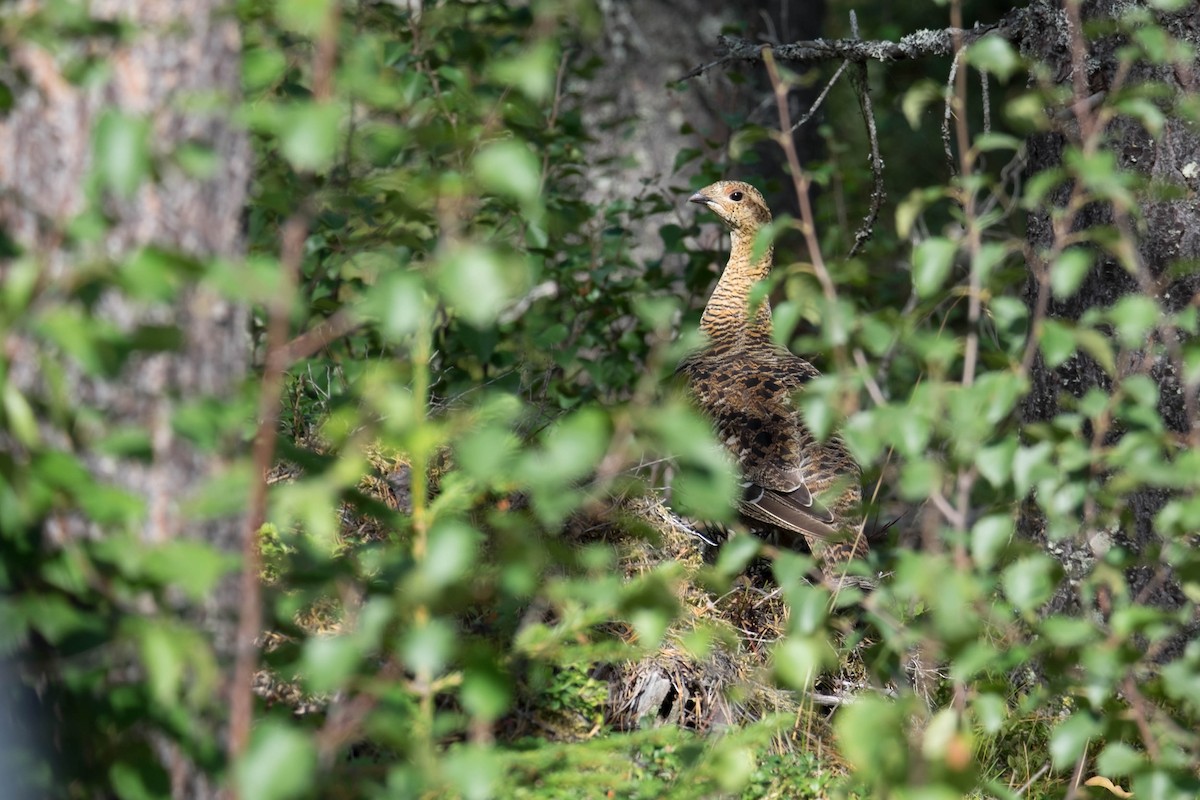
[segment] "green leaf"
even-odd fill
[[[3,397],[4,423],[21,444],[28,448],[36,447],[40,441],[40,435],[36,418],[32,409],[27,400],[14,383],[5,381],[2,389]]]
[[[984,516],[976,522],[971,531],[970,544],[971,555],[974,561],[984,569],[991,569],[1011,539],[1015,528],[1013,520],[1009,514]]]
[[[248,93],[253,94],[280,80],[283,76],[287,66],[287,59],[279,49],[261,45],[245,48],[242,57],[242,65],[243,85]]]
[[[443,620],[433,619],[426,623],[416,625],[403,637],[401,645],[401,654],[408,666],[417,674],[435,677],[441,672],[454,650],[456,639],[454,630]]]
[[[828,591],[823,588],[809,584],[796,584],[786,588],[785,594],[791,613],[789,623],[791,631],[802,636],[811,636],[819,633],[827,618],[831,599]]]
[[[357,670],[363,655],[356,641],[347,636],[329,635],[313,635],[304,643],[301,661],[301,671],[306,687],[311,691],[318,694],[332,692],[342,688]]]
[[[1141,294],[1127,294],[1111,306],[1106,315],[1116,328],[1117,337],[1123,346],[1130,348],[1139,348],[1144,346],[1151,331],[1155,329],[1163,317],[1162,311],[1156,301]]]
[[[716,748],[711,761],[711,766],[717,777],[718,783],[724,792],[735,793],[741,792],[749,783],[757,767],[757,761],[753,751],[748,746],[738,746],[727,740]]]
[[[926,499],[939,487],[942,474],[940,464],[935,461],[927,459],[919,459],[903,464],[899,489],[901,496],[908,500],[913,501]]]
[[[503,758],[498,747],[474,744],[452,748],[441,763],[441,768],[461,794],[464,800],[490,800],[496,797],[503,796],[498,790],[506,776],[507,763]]]
[[[1083,248],[1076,247],[1063,251],[1050,268],[1050,280],[1053,296],[1062,299],[1073,295],[1079,288],[1091,267],[1093,260],[1091,252]]]
[[[147,549],[142,564],[146,575],[159,584],[177,587],[194,600],[200,600],[210,595],[220,579],[237,565],[236,558],[225,554],[205,542],[186,539],[178,539]]]
[[[1056,320],[1047,319],[1042,321],[1042,329],[1040,339],[1040,346],[1047,365],[1051,368],[1059,366],[1074,354],[1076,349],[1076,340],[1073,329]]]
[[[1166,123],[1166,119],[1162,110],[1152,101],[1146,98],[1133,97],[1123,99],[1116,104],[1116,109],[1122,113],[1138,120],[1150,135],[1158,137]]]
[[[341,138],[340,131],[342,112],[340,107],[332,103],[298,102],[288,109],[278,133],[283,154],[298,171],[320,172],[328,168],[336,155]]]
[[[1008,481],[1012,473],[1013,461],[1019,445],[1016,436],[1009,436],[995,444],[979,449],[976,453],[974,462],[981,475],[993,486],[998,488]]]
[[[942,102],[944,95],[942,87],[928,80],[923,80],[912,85],[905,93],[901,102],[902,113],[912,129],[916,130],[920,127],[921,117],[928,104]]]
[[[1096,769],[1099,774],[1106,775],[1132,775],[1143,771],[1148,763],[1144,753],[1124,742],[1109,742],[1096,758]]]
[[[466,320],[476,327],[484,327],[494,322],[507,303],[520,292],[526,282],[523,272],[524,262],[502,257],[495,249],[469,243],[456,249],[445,258],[438,271],[438,286],[449,305]]]
[[[1049,749],[1053,765],[1057,769],[1065,769],[1073,765],[1083,754],[1090,741],[1096,738],[1103,729],[1102,723],[1086,711],[1077,711],[1055,728],[1051,735]]]
[[[992,132],[978,135],[974,141],[974,147],[981,152],[990,152],[1000,150],[1018,150],[1022,144],[1022,140],[1014,136],[1001,133]]]
[[[1100,634],[1095,625],[1087,620],[1061,616],[1048,616],[1042,622],[1041,630],[1047,641],[1058,647],[1068,648],[1081,646],[1098,639]]]
[[[1048,600],[1056,585],[1058,566],[1048,555],[1034,554],[1020,559],[1005,569],[1002,575],[1002,584],[1005,592],[1011,602],[1020,610],[1030,612]]]
[[[985,692],[977,695],[971,700],[971,708],[982,729],[988,734],[993,735],[1001,731],[1008,713],[1007,705],[1003,696],[993,693]]]
[[[186,658],[180,647],[179,632],[164,624],[150,623],[141,627],[139,638],[140,653],[142,662],[146,669],[147,683],[156,702],[166,707],[174,704],[184,677]]]
[[[1020,68],[1021,62],[1020,56],[1008,41],[997,36],[985,36],[969,47],[967,51],[968,62],[980,70],[995,75],[1002,82],[1007,82],[1013,72]]]
[[[727,576],[733,576],[741,574],[752,558],[758,554],[761,543],[755,536],[732,536],[720,546],[715,567],[720,574]]]
[[[943,237],[931,237],[920,242],[914,250],[912,263],[914,287],[919,297],[926,298],[940,290],[949,274],[958,248],[956,243]]]
[[[460,695],[464,708],[473,716],[488,721],[494,721],[504,714],[511,705],[512,693],[511,682],[498,665],[490,661],[483,660],[470,665],[465,671],[462,690]]]
[[[839,710],[835,718],[834,725],[840,750],[860,776],[867,777],[878,784],[889,785],[896,782],[902,783],[908,774],[909,731],[905,722],[906,712],[899,703],[867,694],[857,697],[855,702]]]
[[[235,780],[240,797],[262,800],[282,800],[309,795],[312,791],[317,761],[317,753],[312,737],[285,723],[269,718],[258,723],[253,731],[248,749],[235,766]]]
[[[330,10],[333,0],[277,0],[277,16],[282,26],[307,36],[315,36],[321,33],[325,26],[332,23],[330,16]]]
[[[521,470],[526,480],[533,484],[544,483],[556,486],[579,479],[590,472],[607,448],[610,434],[610,429],[607,417],[603,412],[595,408],[586,408],[572,413],[546,431],[541,438],[542,446],[540,451],[527,453]]]
[[[497,194],[527,203],[538,198],[541,183],[540,166],[537,158],[525,143],[512,139],[490,143],[480,150],[473,162],[475,174],[484,188]]]
[[[1083,352],[1092,357],[1109,375],[1116,375],[1116,362],[1110,338],[1098,331],[1087,327],[1074,332],[1078,348]]]
[[[837,655],[823,636],[798,636],[792,635],[775,644],[772,649],[772,668],[777,679],[785,686],[794,690],[803,691],[810,689],[822,672],[837,665]]]
[[[460,580],[475,562],[480,539],[479,533],[465,523],[452,519],[439,519],[430,530],[426,557],[420,565],[418,574],[431,588],[440,589]]]
[[[1007,102],[1005,109],[1005,115],[1015,128],[1022,131],[1043,130],[1050,124],[1046,112],[1045,101],[1034,92],[1021,92]],[[1031,186],[1027,185],[1026,190],[1027,196],[1026,203],[1031,202],[1028,197]]]
[[[491,76],[498,82],[516,88],[532,100],[539,102],[549,99],[554,90],[558,55],[557,48],[551,39],[539,39],[515,57],[492,62],[490,66]]]
[[[1049,442],[1041,442],[1031,447],[1019,447],[1013,459],[1013,478],[1019,496],[1024,497],[1035,484],[1045,478],[1054,476],[1057,472],[1050,462],[1053,448]]]
[[[149,144],[150,122],[145,118],[112,110],[103,112],[96,124],[94,139],[94,155],[96,167],[102,184],[119,196],[126,198],[131,197],[149,174],[151,162]]]

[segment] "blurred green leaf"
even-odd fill
[[[928,298],[941,288],[949,274],[957,251],[957,244],[949,239],[938,237],[931,237],[919,243],[913,251],[913,285],[919,297]]]
[[[333,103],[297,102],[281,114],[277,131],[280,138],[282,152],[296,170],[320,172],[331,166],[341,139],[340,130],[343,118],[343,109]]]
[[[332,0],[275,0],[279,20],[283,26],[296,32],[308,36],[318,36],[326,26],[334,21],[330,16],[330,10],[332,6]]]
[[[499,82],[516,87],[531,99],[540,102],[549,99],[554,91],[558,53],[553,41],[542,39],[537,41],[514,57],[495,61],[490,66],[491,75]]]
[[[94,139],[94,153],[96,168],[103,185],[123,198],[130,198],[150,174],[150,122],[142,117],[109,110],[101,114],[96,124]]]
[[[1062,364],[1076,352],[1076,341],[1073,330],[1066,325],[1051,319],[1042,321],[1042,330],[1040,338],[1041,350],[1048,366],[1052,368]]]
[[[835,727],[841,752],[858,774],[875,785],[890,785],[904,781],[908,768],[908,745],[904,721],[905,713],[899,704],[867,694],[841,710],[835,719]]]
[[[1050,279],[1052,291],[1055,297],[1061,299],[1073,295],[1079,288],[1092,265],[1092,255],[1088,250],[1081,248],[1072,248],[1063,252],[1050,267]]]
[[[1014,532],[1014,523],[1010,515],[990,515],[977,520],[971,531],[971,555],[974,561],[985,569],[990,569],[996,564],[998,557],[1011,539]]]
[[[790,635],[774,645],[771,652],[771,661],[774,674],[781,683],[789,688],[799,691],[809,690],[821,673],[837,664],[837,655],[824,637],[818,634],[810,636]]]
[[[466,245],[456,249],[443,261],[438,273],[438,284],[448,303],[469,322],[478,328],[492,324],[508,302],[525,288],[524,262],[503,256],[494,249],[478,245]]]
[[[474,170],[485,189],[525,203],[535,200],[538,196],[541,184],[540,166],[534,153],[522,142],[510,139],[491,143],[483,147],[474,158]]]
[[[1033,611],[1049,598],[1056,585],[1058,568],[1057,564],[1046,555],[1034,554],[1019,559],[1006,568],[1002,574],[1002,584],[1006,595],[1018,609],[1028,612]]]
[[[996,76],[1003,82],[1007,82],[1011,76],[1021,65],[1021,59],[1014,47],[1006,40],[997,36],[984,36],[967,48],[967,61],[978,69]]]
[[[1056,726],[1051,736],[1049,747],[1053,765],[1057,769],[1067,769],[1081,757],[1089,743],[1099,735],[1102,729],[1101,724],[1088,711],[1078,711]]]
[[[262,800],[285,800],[308,795],[312,790],[317,762],[316,748],[311,736],[283,722],[268,719],[261,722],[254,729],[247,751],[237,763],[234,770],[235,782],[240,796],[248,798],[253,797]]]
[[[345,683],[356,671],[363,655],[355,641],[349,637],[334,635],[311,636],[304,644],[301,665],[306,686],[311,691],[318,694],[333,692],[343,687]]]

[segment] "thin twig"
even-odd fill
[[[1123,690],[1127,700],[1130,704],[1133,717],[1149,756],[1151,763],[1158,763],[1160,758],[1160,749],[1157,741],[1150,727],[1146,712],[1146,706],[1149,705],[1138,689],[1137,684],[1132,675],[1127,674],[1123,682]]]
[[[1087,759],[1088,746],[1090,743],[1090,739],[1085,741],[1085,745],[1073,770],[1072,776],[1068,790],[1064,800],[1074,800],[1077,794],[1083,779],[1083,773]]]
[[[252,450],[254,472],[242,541],[243,564],[240,579],[240,608],[235,644],[235,658],[229,691],[230,711],[227,756],[231,764],[239,758],[247,746],[253,719],[253,677],[258,661],[257,641],[263,626],[260,576],[261,568],[258,534],[266,519],[268,489],[266,479],[274,458],[285,373],[290,364],[288,334],[292,300],[298,284],[308,231],[308,212],[302,207],[290,216],[281,229],[280,261],[282,288],[267,304],[266,346],[258,407],[258,426]],[[337,5],[332,4],[315,46],[312,68],[313,97],[319,102],[330,101],[337,52],[339,11]],[[230,794],[236,797],[236,790],[230,789]]]
[[[953,113],[953,104],[956,96],[954,89],[958,75],[958,71],[963,51],[959,50],[955,54],[950,67],[945,94],[944,116],[941,130],[944,154],[952,177],[958,173],[951,142],[951,127],[950,123]]]
[[[786,155],[797,194],[801,212],[800,227],[805,239],[810,260],[825,297],[831,303],[836,300],[837,293],[822,256],[815,230],[815,222],[808,191],[810,180],[800,164],[794,141],[786,131],[790,131],[791,125],[786,101],[788,88],[781,78],[774,60],[768,50],[764,55],[764,61],[774,90],[780,121],[780,133],[777,138]]]
[[[346,309],[342,308],[310,330],[296,337],[284,345],[279,356],[286,369],[301,360],[311,356],[338,339],[349,334],[361,326],[362,322]]]
[[[872,400],[879,406],[884,406],[887,402],[878,384],[875,380],[870,371],[870,366],[867,361],[865,354],[861,348],[856,347],[853,352],[853,356],[856,364],[859,368],[864,378],[864,384]]]
[[[991,130],[990,87],[988,73],[982,69],[980,72],[980,85],[983,119],[983,134],[990,134]]]
[[[982,313],[982,268],[980,256],[982,249],[982,237],[977,209],[977,196],[969,181],[975,166],[967,120],[967,73],[965,69],[958,71],[954,79],[955,133],[960,165],[960,204],[963,210],[970,264],[969,268],[967,329],[963,360],[962,385],[967,388],[974,384],[979,352],[979,324]],[[956,483],[956,530],[965,534],[969,516],[971,491],[976,478],[975,467],[959,466]],[[970,563],[964,535],[956,538],[954,553],[956,565],[961,569],[969,569]],[[951,4],[952,24],[960,28],[962,24],[962,0],[954,0]],[[958,65],[962,59],[964,44],[961,36],[956,36],[954,65]]]
[[[933,505],[942,515],[945,519],[957,529],[965,529],[965,516],[957,509],[950,505],[948,500],[943,495],[940,490],[935,489],[931,493],[929,498]]]
[[[260,583],[261,559],[258,543],[258,533],[266,519],[267,491],[267,475],[273,462],[284,377],[287,366],[285,357],[291,300],[299,273],[308,227],[305,212],[297,212],[285,222],[282,230],[281,265],[284,288],[268,306],[265,365],[260,390],[258,413],[259,424],[253,447],[254,479],[251,488],[242,543],[243,561],[240,582],[240,610],[235,651],[235,661],[230,689],[230,721],[227,753],[231,763],[239,757],[248,742],[253,712],[253,676],[257,666],[258,648],[256,642],[262,629],[261,587]]]
[[[884,164],[880,152],[877,130],[869,88],[869,78],[866,60],[861,60],[856,63],[856,68],[853,78],[861,112],[867,130],[870,149],[869,159],[873,178],[873,185],[869,209],[863,223],[855,233],[854,243],[848,253],[847,258],[854,257],[871,237],[879,212],[886,197],[883,175]],[[859,38],[858,24],[856,15],[852,10],[850,16],[852,33],[855,39]]]
[[[1030,777],[1015,793],[1019,797],[1029,790],[1034,783],[1047,773],[1049,772],[1051,764],[1047,761],[1043,766]]]
[[[843,61],[829,81],[805,114],[791,127],[790,132],[794,133],[811,119],[820,108],[830,91],[851,62],[849,61]]]

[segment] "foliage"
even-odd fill
[[[146,249],[59,288],[40,285],[35,261],[15,252],[0,294],[4,329],[38,341],[49,390],[43,398],[3,389],[0,506],[4,634],[31,684],[51,687],[41,706],[74,721],[53,727],[59,770],[33,773],[40,788],[67,796],[164,797],[171,787],[151,748],[164,739],[246,797],[361,796],[936,797],[1060,795],[1072,774],[1105,776],[1145,797],[1189,797],[1197,791],[1199,651],[1194,636],[1199,574],[1196,442],[1164,415],[1163,385],[1196,392],[1196,309],[1157,293],[1136,255],[1147,203],[1186,190],[1132,171],[1108,150],[1124,124],[1159,134],[1168,120],[1197,121],[1195,97],[1172,99],[1149,83],[1110,90],[1066,147],[1061,165],[1015,185],[1004,163],[1021,152],[1015,132],[1041,134],[1057,124],[1041,112],[1071,99],[1044,69],[999,44],[972,48],[967,62],[1008,85],[1008,131],[971,135],[963,96],[955,178],[908,188],[862,257],[841,259],[853,238],[827,204],[817,221],[836,296],[821,293],[813,255],[780,247],[772,288],[781,338],[827,367],[801,401],[814,429],[839,432],[882,491],[875,505],[902,520],[869,567],[886,573],[869,597],[837,597],[807,581],[808,559],[729,542],[714,563],[631,560],[629,548],[663,540],[641,508],[668,481],[672,509],[726,523],[735,483],[704,422],[668,387],[676,361],[694,345],[699,305],[720,254],[698,248],[700,228],[683,220],[660,227],[661,255],[644,256],[633,241],[652,216],[678,207],[686,188],[648,185],[641,196],[603,206],[591,200],[588,183],[610,165],[591,164],[582,90],[597,65],[584,55],[601,22],[591,3],[350,3],[241,1],[246,99],[235,113],[253,134],[255,154],[246,264],[203,263]],[[267,614],[264,668],[279,690],[258,707],[252,742],[235,764],[224,764],[217,725],[222,669],[203,630],[176,611],[214,591],[231,560],[191,539],[147,547],[134,535],[144,503],[102,482],[45,431],[76,433],[98,424],[75,399],[55,394],[57,359],[107,375],[136,355],[179,347],[170,330],[112,331],[88,315],[102,288],[169,305],[197,283],[253,306],[259,363],[266,364],[271,309],[282,301],[294,335],[350,319],[349,333],[288,366],[267,525],[260,531]],[[710,736],[669,726],[608,730],[604,666],[637,661],[669,646],[695,660],[755,648],[698,611],[767,572],[786,611],[758,671],[794,708]],[[97,182],[120,195],[155,177],[143,122],[111,115],[96,132]],[[257,381],[236,404],[184,398],[172,423],[208,449],[250,439]],[[1103,35],[1122,35],[1121,66],[1194,61],[1150,10],[1133,7]],[[1024,412],[1037,375],[1086,360],[1107,375],[1105,386],[1060,397],[1053,417],[1031,423]],[[1144,281],[1138,290],[1072,318],[1046,310],[1077,295],[1106,257]],[[807,701],[832,659],[861,664],[863,691],[824,723]],[[870,183],[839,130],[825,129],[832,162],[813,169],[821,191],[847,198]],[[245,507],[250,466],[240,462],[200,493],[196,519]],[[925,134],[943,91],[919,83],[896,103]],[[149,433],[116,429],[90,443],[96,453],[145,454]],[[50,520],[70,510],[94,522],[104,535],[50,542]],[[93,34],[81,18],[47,12],[34,32],[62,41]],[[1181,587],[1173,605],[1155,604],[1129,580],[1140,569]],[[696,186],[721,174],[716,156],[693,150],[678,160]],[[1025,216],[1043,214],[1056,234],[1045,253],[1025,246]],[[293,287],[279,235],[292,224],[306,231]],[[1077,215],[1095,204],[1111,209],[1110,225],[1076,228]],[[1152,526],[1158,545],[1137,548],[1136,525]],[[1161,501],[1152,519],[1139,517],[1149,495]],[[779,235],[795,234],[803,221],[783,220]],[[26,368],[6,353],[0,370]]]

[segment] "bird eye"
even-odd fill
[[[740,202],[743,198],[743,193],[739,191],[733,191],[729,196],[730,200],[736,202]]]

